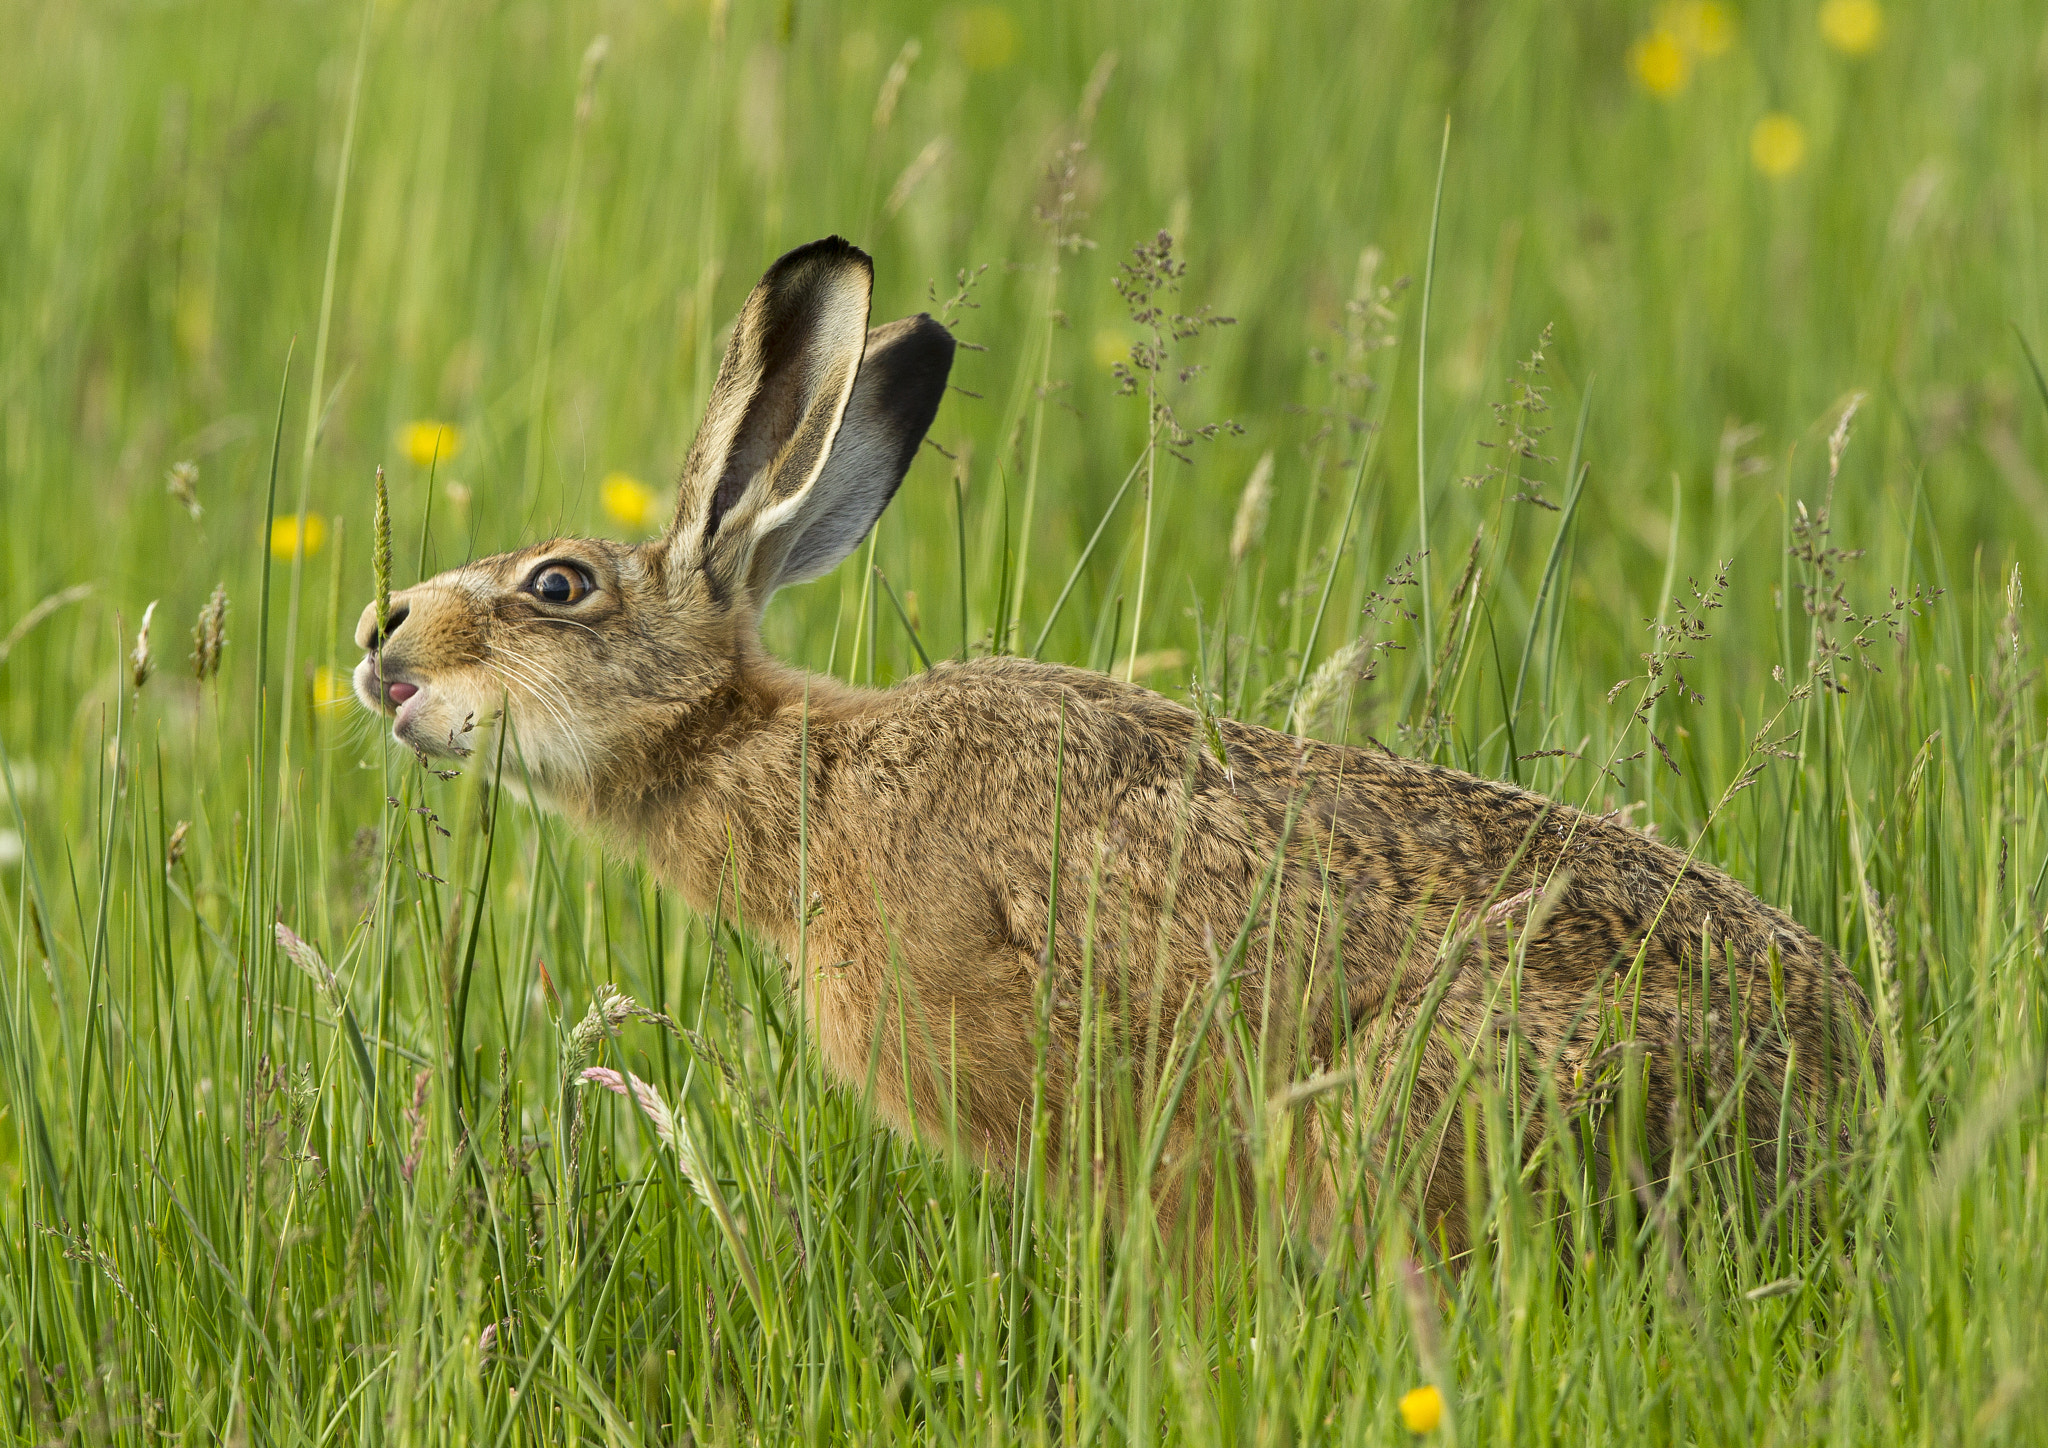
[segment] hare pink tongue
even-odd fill
[[[393,728],[399,737],[403,737],[427,703],[424,692],[419,686],[409,683],[393,682],[386,685],[387,695],[394,708]]]

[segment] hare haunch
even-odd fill
[[[477,726],[509,713],[521,767],[549,805],[614,846],[632,850],[699,911],[722,908],[785,953],[825,1064],[902,1131],[945,1134],[999,1169],[1021,1161],[1041,1056],[1056,1131],[1088,1016],[1118,1037],[1141,1094],[1165,1087],[1169,1037],[1197,1043],[1171,1146],[1198,1097],[1229,1103],[1245,1022],[1266,1040],[1265,1092],[1315,1077],[1295,1145],[1309,1222],[1327,1233],[1337,1204],[1361,1200],[1331,1163],[1336,1130],[1373,1122],[1372,1154],[1406,1151],[1425,1164],[1404,1189],[1445,1243],[1463,1240],[1465,1135],[1459,1111],[1477,1061],[1518,1098],[1529,1139],[1600,1080],[1635,1071],[1652,1148],[1668,1143],[1686,1102],[1734,1104],[1770,1180],[1798,1167],[1806,1109],[1878,1074],[1865,996],[1825,944],[1727,876],[1620,824],[1457,771],[1225,721],[1220,760],[1192,709],[1101,674],[1003,656],[943,665],[887,690],[863,690],[788,668],[763,654],[757,620],[775,589],[828,572],[861,541],[895,491],[941,402],[955,343],[928,315],[868,330],[871,266],[864,253],[833,237],[781,257],[746,301],[686,464],[673,526],[644,546],[564,538],[472,563],[393,595],[383,632],[366,609],[355,689],[403,743],[428,756],[471,754]],[[1160,1198],[1214,1210],[1216,1181],[1168,1153]],[[1788,1102],[1793,1162],[1774,1151]],[[1397,1076],[1401,1110],[1373,1107]]]

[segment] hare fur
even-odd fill
[[[1174,1040],[1200,1061],[1163,1161],[1165,1211],[1191,1204],[1200,1219],[1243,1184],[1177,1164],[1198,1096],[1228,1100],[1234,1032],[1195,1026],[1219,994],[1267,1043],[1264,1091],[1342,1082],[1339,1128],[1378,1122],[1378,1154],[1420,1150],[1427,1159],[1406,1194],[1447,1247],[1465,1238],[1463,1092],[1472,1059],[1492,1060],[1530,1124],[1583,1096],[1618,1048],[1634,1050],[1652,1144],[1669,1141],[1683,1104],[1741,1094],[1749,1134],[1770,1167],[1783,1102],[1815,1103],[1880,1074],[1865,995],[1823,942],[1726,875],[1634,830],[1517,788],[1418,761],[1222,722],[1220,759],[1195,712],[1146,689],[1091,672],[1003,656],[940,665],[891,689],[861,689],[784,666],[761,649],[757,620],[775,588],[825,573],[856,546],[894,493],[936,411],[952,361],[951,335],[924,315],[868,330],[869,259],[832,237],[778,259],[746,302],[683,473],[674,525],[647,545],[563,538],[467,564],[393,596],[385,625],[365,610],[356,691],[406,745],[433,757],[471,754],[479,725],[508,714],[522,767],[549,806],[648,868],[699,911],[723,910],[783,953],[824,1064],[901,1132],[946,1137],[1000,1170],[1022,1162],[1039,1088],[1057,1133],[1092,1016],[1120,1039],[1145,1094],[1162,1088]],[[1314,1232],[1355,1229],[1364,1201],[1333,1165],[1332,1112],[1308,1111],[1296,1147],[1302,1208]],[[1377,1096],[1405,1072],[1403,1109],[1373,1114]]]

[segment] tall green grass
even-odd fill
[[[1629,48],[1659,13],[1623,4],[1013,7],[235,3],[0,7],[0,949],[0,1423],[15,1441],[1062,1441],[1403,1441],[1397,1397],[1428,1381],[1449,1403],[1437,1435],[1468,1442],[2032,1442],[2048,1407],[2048,1194],[2041,1180],[2047,849],[2038,587],[2048,515],[2048,400],[2020,339],[2048,346],[2045,21],[2031,4],[1891,4],[1874,54],[1830,50],[1805,4],[1736,9],[1734,43],[1665,99],[1631,80]],[[973,352],[871,550],[770,609],[770,646],[812,667],[886,684],[932,657],[1002,647],[1142,676],[1205,709],[1421,754],[1613,810],[1729,869],[1837,945],[1878,1001],[1891,1094],[1794,1232],[1749,1232],[1715,1165],[1601,1201],[1569,1164],[1476,1179],[1481,1247],[1455,1270],[1392,1208],[1333,1264],[1269,1230],[1247,1276],[1191,1286],[1137,1208],[976,1172],[886,1134],[805,1048],[780,962],[520,804],[492,758],[442,780],[391,751],[332,685],[372,582],[372,470],[391,475],[397,581],[552,531],[631,532],[603,503],[612,472],[663,486],[686,447],[732,312],[773,254],[835,230],[876,254],[879,318],[943,304]],[[1189,268],[1170,309],[1235,318],[1180,344],[1161,396],[1184,426],[1238,424],[1169,455],[1145,397],[1120,396],[1109,367],[1143,339],[1111,281],[1163,226]],[[1797,117],[1810,145],[1792,175],[1759,175],[1747,137],[1768,111]],[[219,674],[195,680],[185,634],[218,582],[230,602]],[[1270,519],[1233,561],[1240,491],[1270,451]],[[422,418],[458,427],[460,450],[422,467],[397,438]],[[575,1082],[593,1066],[651,1082],[653,1110]],[[305,510],[321,546],[270,554],[271,518]],[[155,676],[134,686],[133,633],[152,599]],[[196,519],[163,480],[196,463]],[[610,985],[667,1022],[601,1008]]]

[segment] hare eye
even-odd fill
[[[538,570],[529,582],[528,589],[541,601],[554,605],[569,605],[578,602],[592,590],[592,583],[581,569],[562,563],[550,563]]]

